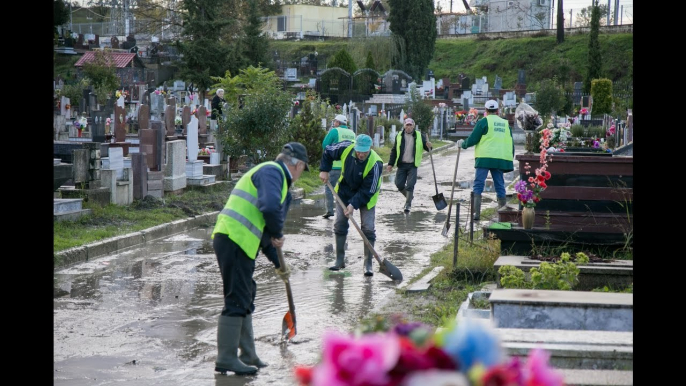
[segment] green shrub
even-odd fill
[[[610,79],[603,78],[601,79],[593,79],[591,82],[591,95],[593,99],[593,109],[592,114],[597,115],[608,114],[612,112],[613,98],[613,85]]]
[[[585,137],[585,134],[586,130],[584,126],[580,124],[575,124],[571,125],[570,130],[572,137]]]
[[[592,125],[594,126],[589,126],[587,129],[587,135],[585,136],[596,138],[604,138],[605,136],[606,131],[602,126],[596,125]]]
[[[578,278],[579,270],[576,264],[587,264],[589,260],[588,256],[582,252],[575,253],[575,261],[571,262],[571,257],[569,253],[565,252],[560,255],[560,259],[556,263],[541,262],[538,268],[531,268],[528,278],[521,269],[511,266],[503,266],[499,268],[498,272],[501,276],[500,281],[502,288],[509,288],[542,289],[549,290],[572,290],[578,282]]]

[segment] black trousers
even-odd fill
[[[255,267],[255,260],[248,257],[240,247],[225,234],[218,233],[214,235],[213,246],[222,277],[223,285],[224,306],[221,313],[224,316],[239,316],[243,317],[254,312],[255,307],[254,302],[256,294],[256,283],[253,279]]]

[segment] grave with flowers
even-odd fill
[[[509,204],[497,211],[498,219],[486,227],[485,231],[501,240],[501,250],[516,254],[530,255],[533,248],[543,246],[552,247],[566,245],[580,249],[593,248],[601,252],[609,252],[633,246],[633,156],[621,156],[610,153],[595,154],[566,152],[560,145],[564,130],[557,130],[549,125],[540,131],[540,144],[538,153],[519,154],[515,157],[521,180],[514,185],[519,205]],[[523,228],[523,215],[526,207],[536,209],[531,229]]]

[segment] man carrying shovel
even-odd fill
[[[285,145],[274,161],[264,162],[254,167],[241,177],[233,189],[223,210],[218,214],[216,224],[212,233],[213,245],[223,282],[224,305],[218,320],[217,337],[218,353],[214,370],[223,374],[230,371],[240,375],[251,375],[257,373],[257,368],[268,366],[256,355],[251,314],[255,311],[256,282],[252,279],[259,250],[274,264],[277,273],[285,282],[291,274],[287,266],[281,267],[276,250],[284,245],[283,227],[292,198],[289,188],[301,175],[303,171],[309,171],[307,150],[300,142],[290,142]],[[238,357],[238,348],[242,351]]]
[[[425,133],[415,130],[415,121],[411,118],[406,118],[404,122],[404,130],[399,132],[396,137],[394,145],[391,149],[390,157],[387,167],[388,172],[392,171],[393,166],[397,166],[395,181],[396,187],[406,198],[404,206],[404,213],[409,215],[413,197],[413,193],[417,178],[417,170],[421,163],[423,151],[430,151],[433,145],[429,141]]]
[[[365,134],[357,135],[355,142],[347,140],[327,146],[324,150],[320,164],[320,180],[326,184],[329,179],[329,175],[334,160],[342,160],[341,175],[335,187],[334,191],[347,207],[336,206],[336,213],[334,225],[334,230],[336,245],[336,264],[328,269],[335,271],[345,268],[345,245],[349,227],[348,218],[353,215],[355,209],[359,209],[360,213],[361,231],[373,247],[375,239],[375,206],[379,195],[382,179],[383,161],[377,153],[371,149],[372,141],[371,137]],[[373,252],[365,244],[364,253],[364,276],[373,276],[372,265]]]

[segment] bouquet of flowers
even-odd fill
[[[465,120],[467,112],[463,110],[461,110],[455,112],[455,117],[457,121],[458,124],[463,124]]]
[[[182,120],[181,116],[177,115],[175,117],[175,122],[174,120],[175,125],[180,125],[182,124]]]
[[[115,94],[115,95],[117,99],[124,95],[125,99],[128,95],[128,91],[124,90],[117,90]]]
[[[476,108],[470,108],[465,121],[470,124],[475,125],[479,118],[478,111]]]
[[[615,128],[615,124],[613,122],[607,131],[606,134],[607,137],[612,136],[614,135],[616,130]]]
[[[111,118],[109,117],[107,118],[106,119],[106,125],[109,125],[107,126],[111,125]]]
[[[583,108],[578,112],[583,115],[584,115],[588,114],[588,110],[587,108]]]
[[[549,142],[551,146],[547,151],[559,151],[563,152],[566,145],[567,140],[572,136],[570,129],[571,125],[569,122],[565,123],[558,123],[556,128],[553,126],[552,122],[548,122],[546,129],[550,130],[551,136]]]
[[[517,193],[517,197],[521,204],[526,207],[535,207],[541,199],[540,195],[547,187],[546,181],[550,179],[551,173],[547,171],[548,162],[551,160],[547,150],[550,146],[551,129],[546,128],[541,131],[540,160],[541,167],[534,170],[534,175],[531,175],[531,167],[527,161],[525,164],[525,173],[529,178],[516,182],[514,188]]]
[[[515,357],[508,358],[493,327],[483,322],[465,319],[438,333],[433,333],[430,327],[418,322],[408,323],[401,320],[391,328],[349,335],[331,332],[325,333],[321,361],[314,366],[296,366],[295,377],[301,385],[324,386],[364,386],[368,385],[387,386],[415,386],[438,385],[463,386],[480,385],[513,385],[561,386],[565,383],[563,375],[548,365],[549,353],[539,348],[531,349],[526,360]]]
[[[153,92],[157,95],[164,95],[166,94],[164,90],[161,90],[157,89]]]
[[[529,105],[525,103],[520,103],[517,107],[515,111],[515,118],[521,128],[526,131],[532,131],[536,130],[541,127],[543,123],[537,111],[535,110]]]

